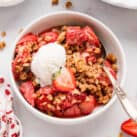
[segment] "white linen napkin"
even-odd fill
[[[10,86],[11,85],[7,84],[6,83],[2,77],[0,77],[0,137],[22,137],[21,124],[17,117],[15,116],[12,106],[13,98]]]

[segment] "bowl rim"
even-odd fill
[[[43,113],[30,105],[24,98],[19,91],[18,86],[17,88],[16,83],[13,76],[11,62],[12,64],[12,58],[13,60],[14,54],[15,46],[17,42],[26,32],[31,26],[37,23],[43,19],[44,19],[50,16],[56,16],[64,14],[67,15],[76,15],[84,17],[93,21],[97,23],[105,29],[113,38],[116,42],[121,53],[122,61],[124,68],[123,66],[122,74],[122,78],[120,83],[122,86],[124,82],[126,75],[125,77],[126,71],[126,64],[125,55],[122,47],[119,41],[113,32],[103,23],[97,19],[84,13],[77,12],[71,11],[59,11],[57,12],[49,13],[38,18],[34,20],[29,24],[27,25],[23,31],[16,39],[13,44],[14,44],[14,49],[12,55],[10,59],[10,70],[9,70],[11,82],[13,87],[14,91],[25,107],[30,111],[36,116],[45,121],[49,122],[49,123],[65,125],[71,125],[83,123],[95,118],[100,115],[108,109],[116,100],[116,95],[113,96],[109,102],[109,103],[104,106],[102,110],[99,110],[86,116],[81,117],[77,118],[67,118],[69,119],[53,117]]]
[[[113,6],[115,6],[121,8],[129,9],[136,10],[137,8],[137,4],[133,5],[129,5],[126,3],[121,3],[117,2],[119,3],[116,2],[116,3],[112,1],[108,0],[102,0],[102,2],[104,2]]]

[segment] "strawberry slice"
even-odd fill
[[[87,26],[82,29],[82,28],[76,26],[74,27],[72,26],[67,28],[66,40],[69,45],[76,45],[74,44],[80,45],[84,43],[85,42],[90,42],[88,43],[95,46],[99,46],[100,43],[98,38],[94,32],[91,27]]]
[[[34,106],[34,100],[33,96],[34,92],[34,87],[32,81],[28,81],[23,83],[22,83],[20,87],[20,91],[21,91],[24,97],[28,102],[30,104],[33,106]]]
[[[132,136],[137,137],[137,123],[130,119],[122,123],[121,128],[124,132]]]
[[[78,106],[79,105],[75,105],[69,108],[64,111],[64,117],[69,117],[67,118],[75,117],[79,117],[81,114],[80,110]]]
[[[85,34],[83,33],[82,29],[78,26],[70,26],[72,27],[68,27],[67,30],[66,36],[66,40],[69,46],[70,45],[76,45],[74,44],[80,45],[87,40],[87,38]]]
[[[26,42],[30,42],[37,41],[37,36],[31,33],[29,33],[25,35],[18,41],[17,45],[22,44]]]
[[[55,116],[62,118],[63,116],[63,112],[59,111],[55,111],[54,114],[55,112]]]
[[[87,58],[87,62],[89,62],[96,63],[97,61],[96,57],[95,56],[91,56]]]
[[[83,28],[83,33],[84,31],[85,36],[87,36],[88,40],[89,43],[95,45],[95,46],[99,46],[99,42],[100,43],[98,38],[91,27],[87,26]]]
[[[109,67],[109,70],[112,75],[116,80],[117,78],[116,72],[112,69],[112,66],[109,61],[105,60],[104,63],[104,64],[108,69]]]
[[[38,92],[43,95],[46,95],[55,93],[56,90],[51,86],[47,86],[40,88]]]
[[[71,70],[72,69],[67,68],[63,67],[65,68],[62,68],[58,74],[54,79],[53,82],[53,86],[56,90],[64,92],[68,92],[74,90],[76,86],[76,83],[75,78]]]
[[[54,32],[44,32],[39,35],[44,38],[45,42],[50,43],[51,42],[55,42],[56,41],[58,37],[58,33]]]
[[[94,96],[89,96],[89,100],[87,102],[86,100],[79,105],[80,110],[83,115],[86,115],[90,113],[94,110],[96,102]]]

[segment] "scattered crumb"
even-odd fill
[[[58,5],[59,1],[60,0],[52,0],[52,5]]]
[[[65,7],[69,9],[70,8],[72,7],[72,2],[69,0],[65,3]]]
[[[121,131],[118,136],[119,137],[123,137],[123,133]]]
[[[0,50],[2,50],[6,45],[7,44],[3,41],[0,41]]]
[[[19,29],[19,32],[18,30],[19,34],[23,31],[23,29],[24,28]]]
[[[1,37],[5,37],[6,36],[6,32],[4,31],[3,31],[0,33]]]
[[[67,0],[65,4],[65,7],[69,9],[70,8],[72,7],[72,3],[71,0]],[[52,5],[58,5],[59,4],[59,0],[51,0]]]

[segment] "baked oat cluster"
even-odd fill
[[[92,28],[88,26],[81,27],[79,26],[58,26],[45,31],[37,35],[32,33],[27,34],[22,38],[18,42],[16,46],[14,58],[12,64],[12,68],[15,79],[18,83],[20,88],[20,91],[29,104],[43,112],[50,115],[63,118],[78,117],[90,114],[96,107],[100,105],[104,105],[108,103],[112,96],[113,88],[111,83],[107,76],[102,67],[103,64],[110,68],[112,74],[116,79],[117,67],[117,60],[115,56],[111,53],[105,55],[102,45]],[[56,42],[64,47],[66,52],[66,62],[64,70],[61,68],[53,77],[53,81],[51,85],[47,85],[42,88],[36,77],[31,70],[31,64],[33,55],[38,51],[40,47],[45,46],[49,43],[53,43]]]

